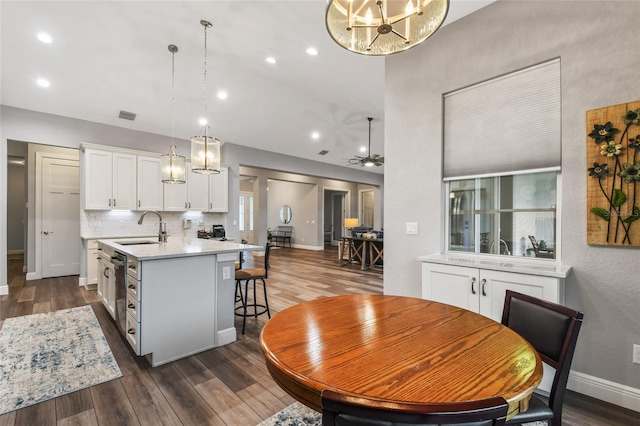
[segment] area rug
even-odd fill
[[[117,378],[122,375],[91,306],[86,306],[52,312],[6,319],[0,331],[0,414],[15,410]]]
[[[296,402],[289,406],[262,422],[256,426],[322,426],[322,418],[321,414],[313,410],[298,402]],[[525,423],[521,426],[547,426],[547,421],[540,421],[538,422]]]

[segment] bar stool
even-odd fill
[[[255,268],[239,269],[235,271],[236,289],[236,300],[241,302],[240,306],[235,307],[235,315],[243,317],[242,335],[245,333],[246,321],[247,316],[256,317],[265,313],[271,318],[268,303],[266,284],[266,280],[268,277],[268,271],[270,267],[269,260],[271,246],[268,242],[265,248],[265,259],[264,268]],[[262,283],[264,295],[264,303],[258,303],[256,292],[256,284],[259,279]],[[253,281],[253,300],[249,304],[249,282]],[[242,289],[242,280],[245,284],[244,295]]]

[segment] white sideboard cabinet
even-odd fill
[[[471,257],[456,256],[443,254],[436,254],[417,258],[422,262],[422,298],[436,301],[467,309],[493,319],[497,322],[501,322],[506,289],[529,295],[558,304],[564,304],[565,280],[571,268],[560,264],[520,261],[493,261]],[[549,366],[545,364],[543,380],[538,388],[546,394],[550,390],[552,374]]]

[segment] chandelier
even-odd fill
[[[165,154],[161,156],[161,168],[162,182],[172,184],[183,184],[187,181],[185,180],[186,168],[186,158],[176,153],[175,138],[175,73],[174,60],[175,54],[178,50],[177,46],[172,44],[168,46],[168,48],[172,55],[171,78],[171,98],[172,120],[172,130],[171,139],[172,143],[170,149],[169,154]]]
[[[367,55],[386,55],[406,50],[420,43],[425,40],[438,30],[446,18],[449,6],[449,0],[329,0],[326,12],[326,26],[330,35],[338,44],[347,49],[354,52]]]
[[[200,124],[203,126],[203,135],[195,136],[191,138],[191,154],[192,172],[203,174],[216,174],[220,173],[220,141],[217,139],[208,135],[207,110],[207,29],[213,27],[209,21],[201,20],[200,23],[204,28],[204,114]]]

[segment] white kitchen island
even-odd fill
[[[160,243],[149,238],[139,239],[120,239],[98,240],[98,247],[106,265],[110,257],[112,262],[103,275],[99,273],[98,292],[104,293],[103,302],[114,318],[118,327],[137,355],[146,357],[154,367],[203,351],[236,341],[234,320],[235,282],[234,278],[235,264],[238,260],[240,251],[261,250],[260,246],[237,244],[232,242],[198,239],[171,239],[166,243]],[[126,257],[125,265],[119,267],[116,257]]]

